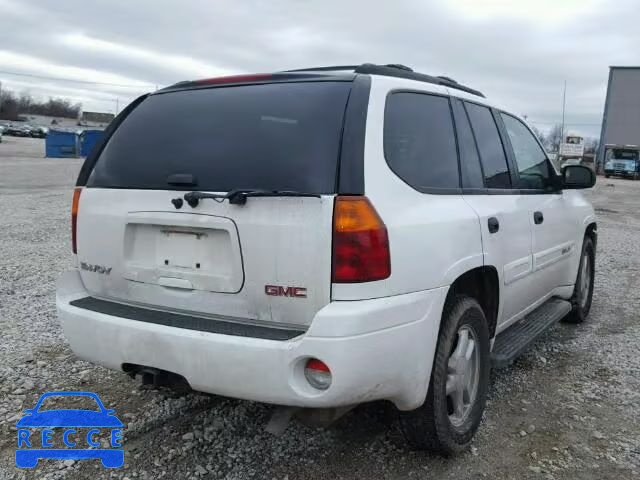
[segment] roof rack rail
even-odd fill
[[[392,64],[380,65],[369,63],[365,63],[360,65],[349,65],[331,66],[315,67],[291,70],[286,70],[285,72],[331,71],[352,71],[355,73],[381,75],[408,79],[430,83],[452,88],[472,94],[481,97],[485,97],[483,93],[459,83],[455,80],[446,76],[434,76],[420,73],[415,71],[409,67],[402,64]]]
[[[407,71],[411,72],[415,71],[413,69],[405,65],[401,64],[386,64],[385,66],[387,67],[396,68],[398,69]]]
[[[341,65],[339,66],[332,66],[314,67],[298,69],[288,70],[282,72],[296,72],[319,71],[344,71],[355,70],[359,65]]]
[[[436,77],[453,83],[459,84],[457,83],[459,82],[449,77],[440,75]]]
[[[354,69],[355,73],[371,74],[403,78],[430,83],[460,90],[484,98],[485,96],[479,91],[463,85],[448,77],[440,76],[433,76],[416,72],[404,66],[391,64],[387,65],[378,65],[366,63]]]

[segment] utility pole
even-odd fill
[[[565,79],[564,84],[563,92],[562,109],[562,116],[561,133],[561,137],[560,142],[564,144],[565,132],[565,119],[566,97],[566,86],[567,84]]]
[[[115,115],[117,116],[119,112],[118,113],[119,109],[119,99],[120,98],[116,97],[115,102],[116,106]]]

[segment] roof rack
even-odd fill
[[[484,94],[479,91],[463,85],[449,77],[443,76],[433,76],[413,71],[410,67],[400,64],[394,64],[378,65],[369,63],[365,63],[360,65],[325,66],[292,70],[287,70],[287,72],[326,71],[353,71],[356,73],[369,74],[403,78],[435,84],[463,91],[484,98]]]
[[[288,70],[283,71],[285,72],[297,72],[320,71],[351,71],[357,69],[359,65],[343,65],[339,66],[330,66],[314,67],[298,69]]]
[[[463,85],[448,77],[440,76],[433,76],[416,72],[403,66],[393,65],[386,65],[364,64],[355,69],[355,73],[365,73],[403,78],[435,84],[463,91],[484,98],[484,95],[479,91]]]

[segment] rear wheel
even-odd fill
[[[489,334],[486,320],[481,307],[475,299],[465,296],[458,296],[448,300],[444,312],[427,396],[424,404],[416,410],[401,413],[401,427],[410,446],[415,449],[428,449],[447,455],[455,454],[468,446],[480,423],[485,405],[489,379]]]
[[[586,235],[584,238],[577,277],[573,295],[571,299],[573,307],[572,311],[565,317],[564,321],[568,323],[581,323],[585,320],[589,313],[592,301],[594,284],[595,264],[595,246],[592,238]]]

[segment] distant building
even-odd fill
[[[610,68],[603,120],[597,160],[600,167],[614,155],[626,155],[635,153],[637,159],[640,148],[640,67],[612,66]]]
[[[93,112],[83,111],[81,117],[81,122],[85,123],[89,122],[94,123],[107,124],[111,122],[115,117],[115,115],[111,113],[97,112]]]

